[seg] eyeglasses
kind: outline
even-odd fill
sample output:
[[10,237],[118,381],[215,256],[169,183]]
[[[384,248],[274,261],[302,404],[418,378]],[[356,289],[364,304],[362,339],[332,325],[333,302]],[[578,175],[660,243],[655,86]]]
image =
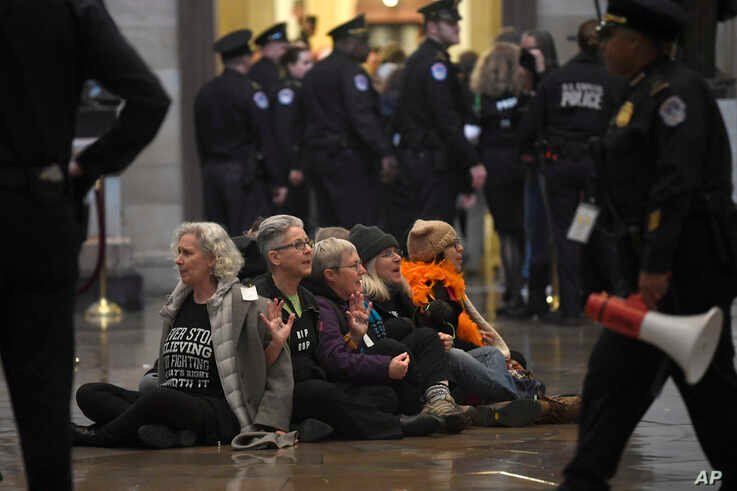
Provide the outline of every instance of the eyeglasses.
[[304,240],[300,239],[288,244],[272,248],[271,250],[276,251],[282,250],[290,248],[293,248],[299,252],[303,252],[307,247],[313,248],[315,243],[311,240]]
[[350,265],[339,265],[329,269],[353,268],[356,272],[359,272],[362,266],[362,262],[360,260]]
[[403,253],[402,250],[393,247],[383,251],[379,254],[379,257],[384,258],[393,258],[395,254],[401,257]]

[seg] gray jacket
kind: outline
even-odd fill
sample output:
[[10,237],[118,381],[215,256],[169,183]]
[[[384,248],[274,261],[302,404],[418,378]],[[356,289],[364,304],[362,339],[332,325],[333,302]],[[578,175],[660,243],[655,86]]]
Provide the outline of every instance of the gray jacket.
[[[259,318],[259,313],[266,311],[267,300],[261,297],[254,301],[243,299],[242,288],[236,279],[219,283],[216,292],[206,303],[212,331],[212,339],[215,361],[226,398],[241,426],[241,435],[235,437],[233,444],[245,433],[251,434],[258,429],[256,425],[288,431],[291,415],[294,383],[290,355],[287,345],[273,365],[267,368],[264,350],[271,340],[270,334]],[[179,282],[160,312],[164,319],[159,358],[161,359],[163,344],[173,324],[176,314],[193,289]]]

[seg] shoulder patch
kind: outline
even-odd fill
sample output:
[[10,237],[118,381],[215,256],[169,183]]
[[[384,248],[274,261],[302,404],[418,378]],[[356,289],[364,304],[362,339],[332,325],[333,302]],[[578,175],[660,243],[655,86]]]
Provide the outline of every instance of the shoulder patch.
[[650,93],[651,97],[656,95],[660,92],[669,87],[671,85],[667,82],[663,81],[659,81],[654,83]]
[[253,99],[256,106],[263,110],[268,109],[269,105],[268,98],[264,92],[260,90],[254,94]]
[[677,126],[685,121],[687,116],[687,107],[685,102],[678,96],[671,96],[662,103],[659,110],[659,113],[665,125],[671,127]]
[[289,105],[293,102],[294,98],[294,91],[290,88],[282,88],[278,93],[278,101],[283,105]]
[[363,92],[368,90],[369,86],[369,82],[367,77],[363,74],[358,74],[354,76],[354,84],[357,90]]
[[433,78],[438,81],[444,81],[447,77],[447,68],[444,63],[438,62],[431,65],[431,73]]

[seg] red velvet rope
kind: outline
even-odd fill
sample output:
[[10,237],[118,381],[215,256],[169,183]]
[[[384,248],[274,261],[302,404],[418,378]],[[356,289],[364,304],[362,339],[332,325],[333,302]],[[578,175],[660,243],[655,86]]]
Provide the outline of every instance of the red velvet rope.
[[92,274],[88,280],[78,289],[77,294],[82,294],[89,290],[99,277],[105,260],[106,248],[105,208],[104,191],[104,181],[101,181],[99,186],[95,186],[95,199],[98,223],[98,254],[96,264]]

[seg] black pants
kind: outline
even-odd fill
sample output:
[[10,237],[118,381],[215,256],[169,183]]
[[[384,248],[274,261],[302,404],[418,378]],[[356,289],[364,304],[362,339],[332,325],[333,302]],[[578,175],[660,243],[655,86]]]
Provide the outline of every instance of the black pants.
[[2,189],[8,183],[0,181],[0,227],[6,234],[3,252],[0,256],[0,310],[2,317],[0,332],[0,353],[22,448],[29,490],[72,490],[70,462],[69,401],[71,393],[74,349],[73,317],[74,309],[74,287],[77,276],[77,260],[79,244],[79,224],[74,215],[71,199],[64,192],[63,184],[41,183],[30,179],[16,190]]
[[76,395],[78,405],[83,414],[100,426],[98,431],[102,446],[110,447],[132,445],[138,445],[137,429],[141,426],[149,424],[161,424],[176,430],[190,430],[196,433],[198,444],[213,445],[219,441],[229,443],[239,430],[238,422],[225,400],[191,395],[181,391],[166,388],[144,393],[127,390],[111,384],[101,383],[91,383],[80,386]]
[[315,191],[318,210],[318,227],[336,226],[350,228],[357,223],[373,225],[378,222],[378,205],[379,179],[376,169],[377,163],[357,149],[349,148],[342,148],[333,153],[322,150],[315,151],[311,157],[310,172],[310,180]]
[[231,236],[239,235],[248,230],[258,216],[266,217],[271,215],[273,208],[268,184],[260,177],[246,183],[244,164],[237,162],[224,162],[222,163],[206,163],[202,168],[204,211],[207,220],[221,224]]
[[557,254],[557,265],[560,290],[560,309],[564,316],[578,316],[581,311],[581,273],[580,268],[582,248],[579,243],[567,239],[567,234],[582,196],[587,180],[593,171],[593,164],[589,159],[575,160],[562,158],[544,165],[544,173],[546,181],[546,188],[552,214],[552,232]]
[[410,356],[410,366],[405,378],[392,384],[399,398],[399,408],[405,414],[416,414],[422,409],[424,391],[430,386],[441,381],[447,381],[449,377],[447,357],[436,331],[430,328],[416,328],[407,336],[400,341],[387,338],[380,340],[370,349],[370,353],[396,356],[406,351]]
[[361,385],[338,384],[319,379],[312,379],[295,383],[292,421],[298,422],[308,418],[313,418],[324,422],[333,427],[337,436],[347,439],[394,439],[403,437],[397,414],[398,405],[397,395],[391,387],[378,385]]

